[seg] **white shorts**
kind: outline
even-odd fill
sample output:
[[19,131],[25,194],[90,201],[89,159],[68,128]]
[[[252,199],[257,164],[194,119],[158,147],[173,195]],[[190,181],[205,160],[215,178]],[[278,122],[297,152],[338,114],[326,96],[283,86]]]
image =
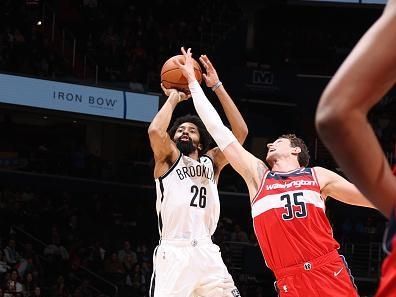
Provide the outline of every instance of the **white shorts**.
[[154,253],[153,274],[150,292],[150,297],[240,297],[239,292],[235,286],[234,282],[225,265],[221,257],[220,248],[209,239],[188,241],[182,240],[162,240]]

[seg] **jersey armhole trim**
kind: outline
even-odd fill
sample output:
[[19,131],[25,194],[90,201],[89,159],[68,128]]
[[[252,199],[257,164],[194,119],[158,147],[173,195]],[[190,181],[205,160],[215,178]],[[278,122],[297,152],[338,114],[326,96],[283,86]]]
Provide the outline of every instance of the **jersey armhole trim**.
[[328,200],[327,199],[327,197],[323,197],[322,194],[321,187],[317,176],[316,171],[314,168],[314,167],[309,168],[311,169],[312,175],[318,186],[321,199],[324,201]]
[[267,170],[265,171],[259,187],[257,192],[251,201],[251,205],[253,205],[253,204],[256,200],[259,194],[262,190],[262,189],[264,186],[266,178],[270,171],[269,169],[265,169]]
[[162,175],[159,178],[158,176],[158,180],[162,180],[168,175],[172,172],[172,170],[176,167],[179,162],[181,158],[182,154],[183,153],[179,152],[179,156],[172,166]]

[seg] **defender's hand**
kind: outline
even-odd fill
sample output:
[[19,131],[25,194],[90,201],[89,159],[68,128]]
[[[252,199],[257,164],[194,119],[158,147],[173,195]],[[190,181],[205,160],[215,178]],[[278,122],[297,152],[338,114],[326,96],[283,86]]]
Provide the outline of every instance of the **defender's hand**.
[[203,73],[203,77],[205,81],[207,87],[211,88],[216,85],[219,81],[219,78],[217,73],[213,65],[209,59],[206,55],[201,55],[199,59],[206,71],[206,75],[205,73]]

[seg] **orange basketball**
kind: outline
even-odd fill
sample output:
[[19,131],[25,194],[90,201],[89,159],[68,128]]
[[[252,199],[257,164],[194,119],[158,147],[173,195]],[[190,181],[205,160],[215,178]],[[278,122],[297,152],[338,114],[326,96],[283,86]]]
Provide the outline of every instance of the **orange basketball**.
[[[167,60],[162,67],[161,72],[161,82],[165,88],[169,89],[173,88],[181,91],[187,94],[190,93],[187,80],[183,75],[181,71],[175,63],[175,59],[179,59],[180,62],[183,63],[184,59],[183,55],[176,55]],[[200,84],[202,81],[202,71],[200,66],[198,62],[194,59],[194,67],[196,79]]]

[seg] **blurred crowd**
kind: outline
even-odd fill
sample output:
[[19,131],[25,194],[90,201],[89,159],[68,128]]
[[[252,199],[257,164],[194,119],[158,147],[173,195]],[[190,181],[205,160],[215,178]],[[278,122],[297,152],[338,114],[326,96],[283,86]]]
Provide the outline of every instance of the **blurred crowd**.
[[[62,193],[59,198],[57,192],[40,192],[27,189],[23,191],[4,187],[0,193],[0,212],[5,221],[1,228],[0,277],[1,288],[4,296],[42,296],[88,296],[116,296],[114,290],[118,291],[118,296],[146,296],[149,287],[152,269],[153,233],[154,228],[143,228],[144,223],[134,214],[136,210],[120,212],[124,206],[140,202],[132,201],[125,203],[110,203],[108,196]],[[143,230],[135,231],[137,225]]]
[[[120,296],[147,296],[152,272],[152,252],[158,241],[156,221],[152,199],[148,202],[141,195],[154,195],[153,191],[135,189],[135,197],[127,197],[131,194],[92,194],[38,191],[31,188],[19,188],[3,187],[0,193],[0,214],[4,221],[0,229],[0,284],[3,296],[41,296],[72,297],[112,296],[116,293]],[[233,251],[226,242],[232,241],[256,246],[256,240],[251,230],[249,234],[245,230],[247,221],[242,223],[245,227],[228,217],[222,217],[213,240],[223,247],[223,255],[230,263]]]
[[58,50],[51,43],[50,36],[44,34],[43,23],[40,23],[41,17],[41,7],[37,5],[29,6],[26,1],[18,0],[5,0],[0,2],[0,11],[2,11],[2,17],[0,21],[0,71],[5,72],[57,79],[69,76],[71,73],[66,66]]

